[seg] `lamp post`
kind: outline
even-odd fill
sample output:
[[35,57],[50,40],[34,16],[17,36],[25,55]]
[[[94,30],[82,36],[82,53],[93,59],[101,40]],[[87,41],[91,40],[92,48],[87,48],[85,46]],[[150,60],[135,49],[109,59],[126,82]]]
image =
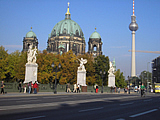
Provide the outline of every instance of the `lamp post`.
[[130,94],[130,77],[128,76],[129,85],[128,94]]
[[[57,89],[56,91],[57,84],[56,86],[57,82],[56,75],[57,75],[58,69],[59,68],[60,69],[61,68],[61,64],[59,62],[58,68],[57,67],[56,65],[56,69],[55,82],[55,89],[54,94],[57,94]],[[55,65],[54,63],[54,61],[51,65],[53,69]]]
[[100,70],[100,74],[102,74],[102,82],[102,88],[101,93],[103,93],[103,79],[105,74],[106,74],[105,70],[104,69],[103,74],[102,71],[103,70]]

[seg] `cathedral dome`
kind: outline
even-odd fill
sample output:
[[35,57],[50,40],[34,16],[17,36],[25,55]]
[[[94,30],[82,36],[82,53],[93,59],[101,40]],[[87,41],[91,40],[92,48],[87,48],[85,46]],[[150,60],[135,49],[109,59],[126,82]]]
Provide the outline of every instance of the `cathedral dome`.
[[93,38],[91,39],[96,38],[100,39],[101,37],[99,33],[97,32],[96,31],[96,27],[95,30],[91,35],[90,38]]
[[31,31],[29,31],[26,35],[26,37],[32,38],[37,36],[36,35],[32,30],[32,27],[31,26]]
[[68,5],[67,13],[65,15],[65,19],[57,23],[52,30],[52,31],[49,37],[62,36],[72,36],[79,37],[83,38],[84,36],[84,35],[81,28],[75,21],[71,20],[70,15],[71,17],[71,15],[69,11],[69,7]]

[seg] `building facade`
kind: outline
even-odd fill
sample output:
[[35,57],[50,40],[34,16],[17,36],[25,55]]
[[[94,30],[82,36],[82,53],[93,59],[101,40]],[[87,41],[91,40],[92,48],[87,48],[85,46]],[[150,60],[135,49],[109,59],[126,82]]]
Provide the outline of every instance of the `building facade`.
[[28,51],[30,45],[34,46],[33,47],[34,49],[36,45],[37,49],[38,49],[38,40],[36,34],[32,31],[32,27],[31,26],[31,31],[29,31],[23,39],[23,51],[22,49],[23,52]]
[[89,39],[88,46],[88,53],[93,55],[93,57],[98,57],[96,56],[102,55],[102,43],[100,34],[96,31],[96,27],[95,30],[91,35]]
[[160,56],[158,57],[153,60],[152,61],[152,83],[160,83]]
[[[48,37],[47,44],[47,49],[46,49],[48,53],[61,54],[62,54],[69,51],[70,50],[72,50],[75,55],[80,55],[85,53],[85,50],[86,44],[83,32],[81,28],[75,21],[71,20],[71,14],[69,10],[69,3],[68,5],[67,11],[65,14],[65,18],[66,19],[62,20],[55,25],[52,30]],[[95,57],[99,55],[102,55],[102,42],[100,34],[95,30],[96,31],[92,33],[89,39],[88,46],[88,53],[93,55]],[[38,40],[35,33],[32,31],[32,27],[31,30],[26,35],[23,40],[23,51],[27,51],[30,45],[32,44],[33,47],[37,46],[38,49]]]

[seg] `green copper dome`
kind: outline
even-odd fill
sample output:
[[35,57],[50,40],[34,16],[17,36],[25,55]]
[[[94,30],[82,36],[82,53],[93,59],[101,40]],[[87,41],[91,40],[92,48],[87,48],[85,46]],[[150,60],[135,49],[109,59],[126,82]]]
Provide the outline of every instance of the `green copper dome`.
[[36,34],[32,31],[32,27],[31,26],[31,31],[29,31],[26,35],[26,37],[31,37],[29,38],[33,37],[36,37]]
[[75,21],[71,20],[71,15],[69,11],[69,7],[68,5],[67,13],[65,15],[65,19],[57,23],[52,30],[51,35],[48,37],[63,36],[73,36],[80,37],[84,37],[84,35],[81,28],[80,27]]
[[91,38],[96,38],[100,39],[101,37],[99,33],[97,31],[96,33],[96,28],[95,28],[95,32],[92,33],[90,37]]

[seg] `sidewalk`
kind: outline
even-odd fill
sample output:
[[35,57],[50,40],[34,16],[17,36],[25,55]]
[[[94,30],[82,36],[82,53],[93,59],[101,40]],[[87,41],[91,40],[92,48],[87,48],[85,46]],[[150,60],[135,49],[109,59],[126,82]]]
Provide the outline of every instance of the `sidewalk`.
[[[117,94],[132,95],[141,95],[139,93],[131,92],[130,94],[122,92],[120,93],[110,93],[106,92],[102,93],[100,92],[96,93],[92,92],[87,92],[73,93],[61,92],[57,92],[57,94],[55,94],[52,92],[38,92],[37,94],[33,94],[32,92],[32,94],[26,93],[20,92],[22,93],[16,92],[9,92],[9,93],[2,95],[0,93],[0,98],[9,97],[20,97],[35,96],[41,96],[56,95],[73,95],[86,94],[90,94],[95,95],[100,94],[98,95],[103,94]],[[148,95],[155,95],[155,93],[148,93]]]
[[[9,93],[2,95],[0,95],[0,98],[5,97],[20,97],[35,96],[41,96],[56,95],[72,95],[87,94],[94,94],[92,95],[96,94],[94,95],[99,94],[125,94],[123,92],[119,93],[110,93],[106,92],[102,93],[101,92],[97,93],[91,92],[87,92],[73,93],[61,92],[57,92],[57,94],[55,94],[52,92],[38,92],[37,94],[33,94],[32,92],[32,94],[26,93],[20,92],[22,93],[16,92],[9,92]],[[130,94],[134,94],[136,93],[132,93]]]

